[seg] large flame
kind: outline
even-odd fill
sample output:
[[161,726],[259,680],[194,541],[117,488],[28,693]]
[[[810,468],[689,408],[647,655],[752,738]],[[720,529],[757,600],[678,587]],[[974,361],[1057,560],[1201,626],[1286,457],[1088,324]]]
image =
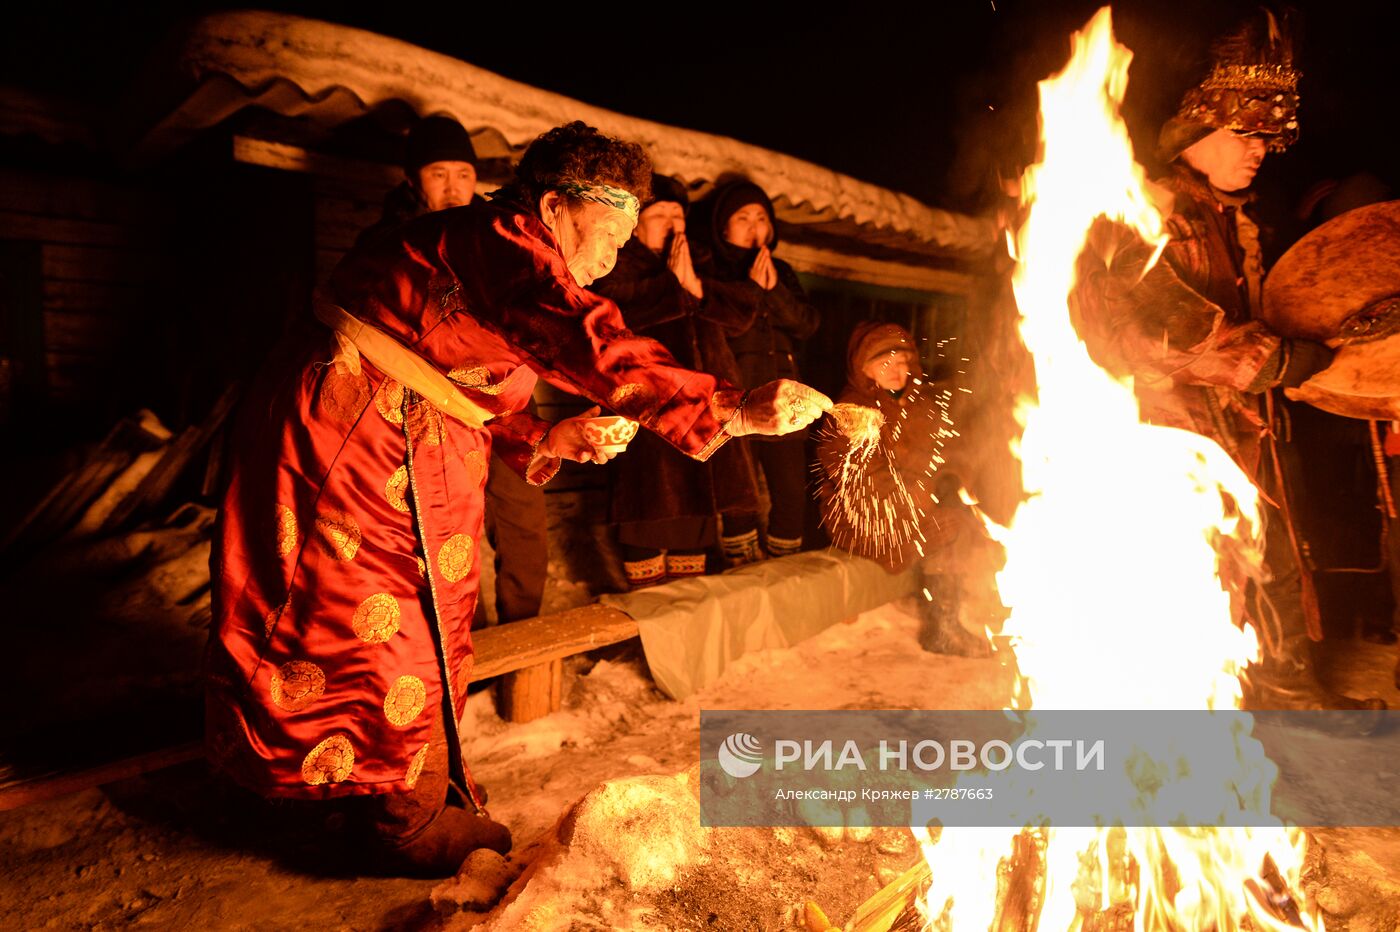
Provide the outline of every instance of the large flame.
[[[1240,707],[1239,673],[1259,655],[1255,631],[1234,624],[1216,546],[1223,537],[1249,535],[1258,524],[1252,483],[1215,443],[1192,433],[1141,424],[1131,382],[1119,382],[1092,362],[1071,321],[1068,302],[1089,230],[1100,216],[1119,221],[1160,249],[1166,237],[1119,113],[1131,54],[1113,39],[1110,12],[1104,7],[1074,39],[1071,59],[1064,71],[1040,84],[1042,157],[1021,180],[1026,219],[1016,234],[1013,289],[1022,318],[1019,331],[1035,362],[1039,398],[1022,400],[1017,413],[1025,429],[1019,447],[1027,498],[1009,527],[990,529],[1007,549],[1007,564],[997,580],[1003,602],[1013,611],[1005,628],[1027,688],[1012,703],[1019,708],[1064,709],[1219,709]],[[935,928],[982,930],[1006,924],[1006,865],[1016,846],[1024,857],[1031,837],[1044,872],[1036,929],[1076,929],[1095,912],[1131,913],[1135,929],[1229,930],[1294,928],[1266,904],[1266,873],[1277,887],[1297,892],[1304,844],[1302,833],[1279,826],[1267,829],[1044,829],[1032,835],[1006,829],[948,830],[924,847],[934,881],[927,900],[928,919]],[[1234,767],[1272,775],[1257,743],[1246,742]],[[1198,773],[1218,763],[1199,761],[1187,769]],[[1308,928],[1321,929],[1320,920],[1304,917]],[[1227,511],[1224,493],[1239,506]]]

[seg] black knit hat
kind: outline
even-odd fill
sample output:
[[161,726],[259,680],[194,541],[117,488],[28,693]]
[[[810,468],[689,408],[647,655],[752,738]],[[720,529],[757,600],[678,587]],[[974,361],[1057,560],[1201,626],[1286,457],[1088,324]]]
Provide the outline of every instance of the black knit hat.
[[409,133],[404,168],[411,175],[424,166],[439,161],[457,161],[470,163],[476,168],[478,160],[469,135],[459,122],[449,117],[431,116],[420,121]]
[[733,175],[720,177],[716,189],[711,193],[712,207],[710,218],[711,233],[718,249],[724,247],[723,234],[729,218],[740,209],[750,204],[760,204],[768,215],[773,231],[770,248],[776,246],[778,237],[776,218],[771,200],[764,190],[746,177]]
[[651,196],[643,207],[643,209],[659,202],[668,201],[680,204],[682,208],[689,209],[689,198],[685,187],[677,180],[669,176],[653,173],[651,177]]

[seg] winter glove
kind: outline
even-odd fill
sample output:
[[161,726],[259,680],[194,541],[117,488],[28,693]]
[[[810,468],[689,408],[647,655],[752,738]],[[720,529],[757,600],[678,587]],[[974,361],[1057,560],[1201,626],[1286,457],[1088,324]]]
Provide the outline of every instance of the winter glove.
[[1330,365],[1335,354],[1332,349],[1323,344],[1305,340],[1285,340],[1284,344],[1285,356],[1284,367],[1280,377],[1280,386],[1287,388],[1295,388]]
[[726,426],[727,431],[734,437],[754,434],[781,435],[793,432],[807,426],[832,408],[832,402],[827,396],[801,383],[791,380],[779,379],[747,392],[736,413],[731,417]]

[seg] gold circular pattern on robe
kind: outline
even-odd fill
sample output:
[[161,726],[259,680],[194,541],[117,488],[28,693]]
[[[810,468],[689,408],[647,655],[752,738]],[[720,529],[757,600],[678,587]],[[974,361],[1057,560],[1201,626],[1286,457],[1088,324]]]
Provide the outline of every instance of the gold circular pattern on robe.
[[277,622],[290,606],[290,597],[283,604],[275,608],[264,617],[265,634],[270,637],[274,629]]
[[317,744],[306,756],[301,767],[302,778],[310,786],[341,782],[349,776],[353,768],[355,754],[348,737],[341,733],[330,737]]
[[429,744],[425,744],[412,758],[405,774],[405,781],[409,789],[414,788],[422,772],[429,749]]
[[403,407],[404,390],[403,385],[395,380],[386,378],[381,384],[374,396],[376,408],[382,417],[391,424],[400,425],[403,421]]
[[427,573],[427,566],[423,557],[415,554],[414,557],[420,577],[426,579]]
[[284,711],[295,712],[307,707],[323,695],[325,688],[325,674],[317,665],[304,661],[291,661],[283,665],[271,675],[270,692],[273,703]]
[[437,446],[443,442],[447,430],[444,417],[439,410],[426,401],[420,401],[408,410],[408,432],[415,445]]
[[470,450],[464,456],[464,460],[467,470],[469,483],[479,487],[485,480],[487,473],[487,468],[484,453],[480,450]]
[[383,708],[386,717],[391,724],[397,727],[404,727],[411,723],[423,710],[426,702],[426,691],[424,683],[420,678],[410,675],[404,675],[398,677],[385,696]]
[[407,466],[400,466],[387,481],[385,488],[386,497],[390,505],[396,510],[403,513],[408,513],[410,509],[406,499],[406,495],[409,489],[409,479]]
[[438,571],[450,582],[456,582],[466,577],[472,568],[473,560],[473,538],[466,534],[456,534],[447,540],[439,551],[437,559]]
[[492,383],[488,367],[482,365],[459,366],[448,372],[448,378],[460,386],[488,395],[498,395],[506,389],[506,380]]
[[638,416],[648,411],[655,403],[655,394],[650,387],[642,383],[633,382],[620,385],[610,393],[608,400],[609,406],[618,412],[632,416]]
[[278,504],[277,511],[276,544],[279,557],[285,558],[295,549],[298,536],[297,524],[294,512],[286,506]]
[[315,529],[321,540],[335,559],[342,561],[354,560],[362,541],[362,532],[357,522],[350,513],[333,510],[325,510],[318,514],[314,522]]
[[352,627],[357,637],[368,643],[384,643],[399,630],[400,609],[396,599],[388,593],[374,593],[360,603],[352,618]]
[[469,365],[452,368],[447,377],[462,387],[477,389],[490,383],[490,374],[488,368],[482,365]]
[[353,373],[343,362],[336,362],[326,375],[319,392],[320,405],[325,414],[334,420],[345,423],[355,423],[369,402],[370,391],[368,379],[363,372]]

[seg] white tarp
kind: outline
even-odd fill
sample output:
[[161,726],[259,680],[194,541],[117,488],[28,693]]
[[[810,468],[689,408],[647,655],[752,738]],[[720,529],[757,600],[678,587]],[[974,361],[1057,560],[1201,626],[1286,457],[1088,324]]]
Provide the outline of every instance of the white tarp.
[[618,608],[637,621],[647,662],[659,688],[674,699],[682,699],[716,681],[733,660],[753,651],[789,647],[839,622],[918,590],[918,572],[914,568],[894,576],[874,562],[829,549],[761,562],[714,576],[696,577],[622,595],[606,595],[600,601]]

